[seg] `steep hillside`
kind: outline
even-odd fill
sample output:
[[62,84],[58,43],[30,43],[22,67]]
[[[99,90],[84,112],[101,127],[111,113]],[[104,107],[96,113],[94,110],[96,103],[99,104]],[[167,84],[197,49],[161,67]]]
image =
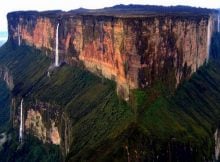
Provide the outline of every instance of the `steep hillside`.
[[[13,97],[15,101],[13,110],[14,110],[13,122],[15,129],[19,124],[19,111],[20,98],[24,97],[25,117],[30,110],[40,113],[42,121],[35,121],[41,123],[40,127],[48,132],[52,129],[52,125],[51,120],[54,120],[55,124],[59,131],[61,140],[61,150],[67,161],[127,161],[128,157],[131,161],[137,160],[142,161],[168,161],[172,159],[175,161],[200,161],[205,158],[211,160],[214,153],[214,132],[218,127],[218,123],[220,108],[219,96],[220,78],[219,72],[220,66],[218,59],[213,60],[207,65],[201,68],[189,81],[182,84],[178,89],[174,95],[159,81],[150,88],[143,90],[133,90],[131,100],[128,104],[117,98],[114,82],[99,78],[84,70],[63,65],[59,68],[53,70],[49,78],[46,74],[51,61],[39,51],[26,46],[14,47],[8,42],[0,51],[0,63],[8,67],[13,75],[15,86],[13,90]],[[38,128],[31,130],[25,128],[25,142],[27,146],[22,148],[24,152],[26,147],[31,147],[32,137],[27,134],[32,133],[40,140],[50,142],[50,135],[44,137]],[[29,158],[20,155],[16,148],[17,134],[14,135],[12,141],[5,145],[5,150],[15,152],[14,156],[22,162]],[[27,149],[29,157],[36,157],[36,153],[31,152]],[[212,51],[218,52],[216,46],[213,46]],[[47,154],[53,157],[54,154]],[[215,55],[217,59],[219,55]]]
[[[3,113],[6,118],[1,120],[9,119],[8,110],[10,101],[10,123],[1,129],[7,133],[7,141],[0,150],[0,161],[54,161],[87,161],[91,162],[124,161],[178,161],[182,162],[199,161],[210,161],[218,158],[220,151],[220,133],[219,129],[220,101],[220,35],[216,31],[216,17],[210,10],[202,9],[203,13],[192,12],[192,8],[187,8],[188,13],[177,14],[175,9],[171,8],[166,11],[166,15],[156,12],[152,15],[152,11],[143,16],[146,7],[136,6],[129,6],[133,8],[139,8],[140,12],[133,17],[129,17],[128,10],[124,9],[127,13],[121,17],[117,12],[125,7],[120,5],[112,8],[107,8],[96,12],[82,9],[68,12],[57,11],[45,12],[16,12],[8,14],[9,28],[9,41],[0,48],[0,89],[2,89],[0,104],[6,108],[0,109],[0,117]],[[23,142],[19,142],[19,126],[24,136]],[[59,66],[53,63],[59,53]],[[115,11],[114,15],[109,15],[111,11]],[[186,7],[178,7],[183,10]]]
[[7,86],[5,82],[2,80],[0,80],[0,132],[2,131],[1,129],[3,129],[8,121],[10,114],[10,104],[11,100],[10,91]]
[[[100,79],[85,71],[64,65],[52,72],[50,77],[47,76],[47,72],[49,65],[49,60],[37,51],[28,47],[23,46],[15,49],[8,42],[1,50],[1,54],[0,59],[3,64],[8,66],[13,75],[15,84],[13,91],[14,100],[16,100],[13,113],[13,126],[18,128],[19,122],[19,106],[20,104],[19,99],[23,96],[25,105],[25,114],[27,115],[28,110],[33,109],[40,112],[43,117],[43,123],[49,132],[51,120],[59,120],[55,123],[62,135],[62,141],[63,153],[68,152],[72,144],[73,136],[74,134],[74,138],[83,138],[74,142],[74,146],[81,149],[89,141],[92,143],[98,143],[104,139],[115,128],[119,129],[128,126],[126,126],[132,118],[131,110],[124,101],[120,101],[117,97],[113,83],[104,79]],[[43,113],[43,103],[51,106]],[[42,140],[40,132],[33,132]],[[58,118],[56,113],[58,110]],[[81,136],[85,133],[85,137]],[[88,126],[87,126],[86,121],[88,121]]]

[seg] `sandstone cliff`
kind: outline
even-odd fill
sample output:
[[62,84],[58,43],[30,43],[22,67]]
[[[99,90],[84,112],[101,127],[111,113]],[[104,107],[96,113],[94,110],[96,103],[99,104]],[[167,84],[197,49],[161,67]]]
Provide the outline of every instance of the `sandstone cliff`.
[[[59,106],[55,106],[48,103],[39,102],[37,101],[34,103],[26,102],[26,100],[24,100],[24,109],[25,113],[23,115],[25,116],[24,121],[24,129],[25,134],[32,134],[44,143],[50,143],[58,145],[60,145],[61,141],[60,133],[59,133],[58,129],[58,125],[60,122],[60,114],[61,114]],[[21,121],[19,111],[20,108],[19,103],[20,103],[16,98],[12,98],[12,123],[14,128],[18,128]]]
[[74,12],[67,12],[56,11],[52,12],[16,12],[8,14],[9,40],[17,44],[23,44],[30,45],[43,50],[52,58],[55,58],[55,41],[57,24],[59,23],[59,57],[61,61],[73,65],[82,63],[88,70],[98,75],[117,81],[117,91],[121,96],[127,100],[129,99],[129,89],[142,88],[150,86],[154,81],[161,80],[172,87],[176,87],[180,82],[186,79],[202,65],[208,58],[208,47],[209,41],[208,32],[212,33],[214,23],[213,18],[206,14],[202,15],[176,15],[172,14],[143,15],[139,15],[129,16],[96,14],[92,13],[88,14],[78,14]]
[[[210,158],[211,152],[206,154],[207,150],[214,150],[210,141],[213,141],[213,133],[209,139],[209,135],[214,122],[208,125],[205,119],[215,120],[214,111],[218,106],[217,97],[215,101],[209,97],[218,96],[218,76],[216,81],[205,76],[212,76],[199,69],[200,78],[195,78],[188,84],[196,84],[193,86],[183,87],[184,93],[179,90],[176,98],[167,99],[168,92],[163,96],[163,84],[158,90],[152,86],[155,82],[160,81],[174,89],[209,59],[209,47],[211,36],[215,30],[216,18],[208,13],[201,14],[111,14],[73,11],[65,13],[60,11],[40,12],[16,12],[8,14],[9,28],[9,41],[4,48],[10,49],[3,60],[4,53],[0,51],[0,62],[9,66],[12,71],[15,86],[13,90],[12,111],[13,128],[18,128],[20,123],[19,112],[21,98],[24,97],[24,129],[25,139],[27,143],[29,134],[33,135],[42,141],[60,145],[61,150],[67,161],[104,161],[102,157],[115,158],[119,161],[142,161],[169,161],[171,156],[176,157],[176,162],[180,159],[191,159],[198,156]],[[56,44],[57,23],[59,24],[58,39],[58,44],[60,63],[64,62],[68,64],[56,69],[47,76],[47,71],[52,59],[54,64]],[[99,76],[108,78],[117,82],[117,91],[125,100],[131,99],[130,103],[122,102],[114,93],[115,86],[110,82],[92,75],[82,69],[81,66]],[[216,95],[211,95],[205,85],[212,87]],[[135,91],[130,94],[130,89],[140,88],[145,90]],[[68,65],[80,66],[80,68],[73,68]],[[40,50],[33,49],[28,46],[33,46]],[[17,49],[13,46],[22,46]],[[48,57],[41,56],[45,53]],[[197,111],[203,116],[197,115]],[[218,71],[214,69],[212,73]]]

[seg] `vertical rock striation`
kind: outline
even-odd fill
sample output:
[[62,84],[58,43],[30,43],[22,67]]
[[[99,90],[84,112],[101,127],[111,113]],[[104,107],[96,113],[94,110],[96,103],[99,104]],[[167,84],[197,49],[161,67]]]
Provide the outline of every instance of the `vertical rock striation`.
[[[59,23],[59,52],[60,61],[73,65],[82,63],[88,70],[98,75],[117,81],[117,91],[124,99],[129,100],[129,89],[144,88],[152,85],[156,81],[160,80],[172,87],[177,87],[180,82],[190,77],[209,57],[208,53],[211,35],[213,31],[213,18],[206,14],[202,15],[173,15],[175,14],[138,15],[134,16],[122,15],[86,14],[77,14],[73,12],[52,12],[16,12],[8,14],[9,32],[9,39],[16,44],[19,34],[22,44],[31,45],[43,50],[53,58],[55,57],[56,37],[56,28]],[[20,34],[17,33],[19,28]]]
[[[51,12],[15,12],[8,14],[9,37],[9,41],[16,45],[26,45],[33,46],[44,51],[50,57],[56,61],[59,56],[59,63],[57,60],[56,65],[64,62],[73,66],[78,65],[82,65],[88,70],[97,75],[113,80],[117,83],[117,93],[128,101],[130,89],[145,88],[149,87],[159,80],[165,84],[174,89],[183,81],[187,79],[201,66],[209,59],[209,49],[211,37],[216,23],[213,15],[205,14],[152,14],[134,15],[108,14],[82,13],[53,11]],[[65,112],[60,111],[59,106],[41,102],[27,103],[27,108],[25,113],[25,133],[31,133],[44,142],[49,142],[55,144],[60,145],[65,155],[69,153],[73,139],[72,121]],[[4,77],[9,86],[13,89],[13,80],[10,76],[8,71],[0,69],[0,76]],[[129,153],[130,148],[126,146],[126,150],[129,160],[134,155],[138,159],[138,152]],[[216,157],[219,157],[219,148],[216,144]],[[16,128],[16,117],[12,125]],[[218,130],[215,137],[218,144]],[[12,114],[16,116],[16,110]],[[11,104],[15,105],[14,99]]]
[[26,109],[27,109],[26,117],[25,118],[25,122],[24,127],[26,135],[27,134],[31,133],[39,139],[44,142],[48,142],[53,144],[60,145],[61,141],[60,132],[59,134],[58,126],[57,126],[60,121],[59,122],[59,117],[60,113],[57,107],[49,104],[40,102],[40,103],[33,104],[31,105],[27,105]]

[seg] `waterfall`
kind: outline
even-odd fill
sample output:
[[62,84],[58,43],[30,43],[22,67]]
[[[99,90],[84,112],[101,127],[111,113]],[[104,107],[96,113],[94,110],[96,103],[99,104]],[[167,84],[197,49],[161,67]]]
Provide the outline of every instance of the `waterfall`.
[[59,65],[59,55],[58,48],[59,44],[58,40],[59,42],[58,35],[59,27],[59,23],[57,24],[56,33],[56,45],[55,58],[55,66],[58,67]]
[[211,36],[211,19],[208,20],[207,33],[207,64],[209,60],[210,55],[209,57],[210,50]]
[[20,46],[21,45],[21,41],[20,30],[20,25],[18,25],[18,32],[17,30],[18,34],[18,45]]
[[22,143],[23,141],[23,99],[21,100],[20,109],[20,123],[19,136],[19,142]]

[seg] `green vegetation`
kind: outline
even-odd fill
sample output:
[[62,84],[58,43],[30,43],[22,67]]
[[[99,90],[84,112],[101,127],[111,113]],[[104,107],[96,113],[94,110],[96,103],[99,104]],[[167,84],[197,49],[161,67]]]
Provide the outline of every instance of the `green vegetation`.
[[0,132],[4,131],[7,125],[9,119],[10,113],[10,101],[11,103],[10,99],[11,99],[9,88],[8,90],[6,83],[4,81],[0,80]]
[[[128,161],[128,151],[131,162],[137,160],[144,161],[202,161],[211,159],[214,151],[214,140],[213,135],[216,128],[218,128],[220,111],[220,74],[219,45],[215,42],[211,48],[214,59],[209,64],[202,67],[194,74],[190,80],[182,83],[174,94],[170,87],[161,82],[157,82],[150,88],[143,90],[132,90],[131,97],[129,104],[118,98],[115,91],[115,84],[111,81],[100,78],[80,68],[63,65],[59,68],[54,69],[48,78],[47,71],[51,61],[38,50],[25,46],[17,47],[13,47],[9,42],[0,49],[0,62],[9,68],[14,77],[15,87],[12,92],[13,97],[25,96],[25,101],[31,104],[37,100],[59,106],[61,111],[70,121],[70,149],[65,161]],[[5,156],[3,161],[8,161],[9,158],[13,158],[12,161],[26,161],[31,158],[34,161],[61,161],[61,156],[56,146],[41,143],[32,136],[28,137],[23,147],[18,150],[17,135],[12,132],[12,140],[5,144],[3,149],[0,153],[0,157]],[[58,129],[63,131],[65,126],[61,121]],[[215,38],[214,42],[219,40],[219,38]],[[50,119],[44,119],[45,122]],[[36,156],[40,154],[45,156]],[[48,118],[45,114],[44,118]],[[21,157],[26,152],[25,156]]]
[[[60,106],[62,107],[62,111],[66,113],[71,120],[72,124],[73,136],[74,142],[69,155],[78,155],[75,157],[81,157],[83,154],[83,150],[86,151],[90,148],[99,144],[105,140],[107,136],[114,137],[126,128],[133,119],[131,110],[125,102],[118,99],[115,90],[115,84],[111,81],[99,78],[86,71],[71,67],[67,65],[64,65],[59,68],[53,70],[49,78],[47,75],[47,70],[50,65],[50,61],[40,53],[40,51],[24,46],[13,49],[13,46],[8,43],[0,50],[0,61],[9,68],[13,75],[15,80],[15,87],[12,92],[13,96],[17,97],[21,96],[25,97],[25,101],[30,103],[38,100]],[[48,121],[48,119],[44,119],[44,121]]]
[[16,162],[27,162],[31,161],[38,162],[47,162],[62,161],[62,157],[60,152],[58,146],[47,144],[42,144],[42,142],[38,140],[34,137],[29,136],[28,138],[23,145],[20,145],[16,137],[18,135],[14,134],[17,132],[13,132],[12,134],[11,132],[11,140],[7,141],[4,145],[4,149],[0,151],[0,157],[1,161]]

